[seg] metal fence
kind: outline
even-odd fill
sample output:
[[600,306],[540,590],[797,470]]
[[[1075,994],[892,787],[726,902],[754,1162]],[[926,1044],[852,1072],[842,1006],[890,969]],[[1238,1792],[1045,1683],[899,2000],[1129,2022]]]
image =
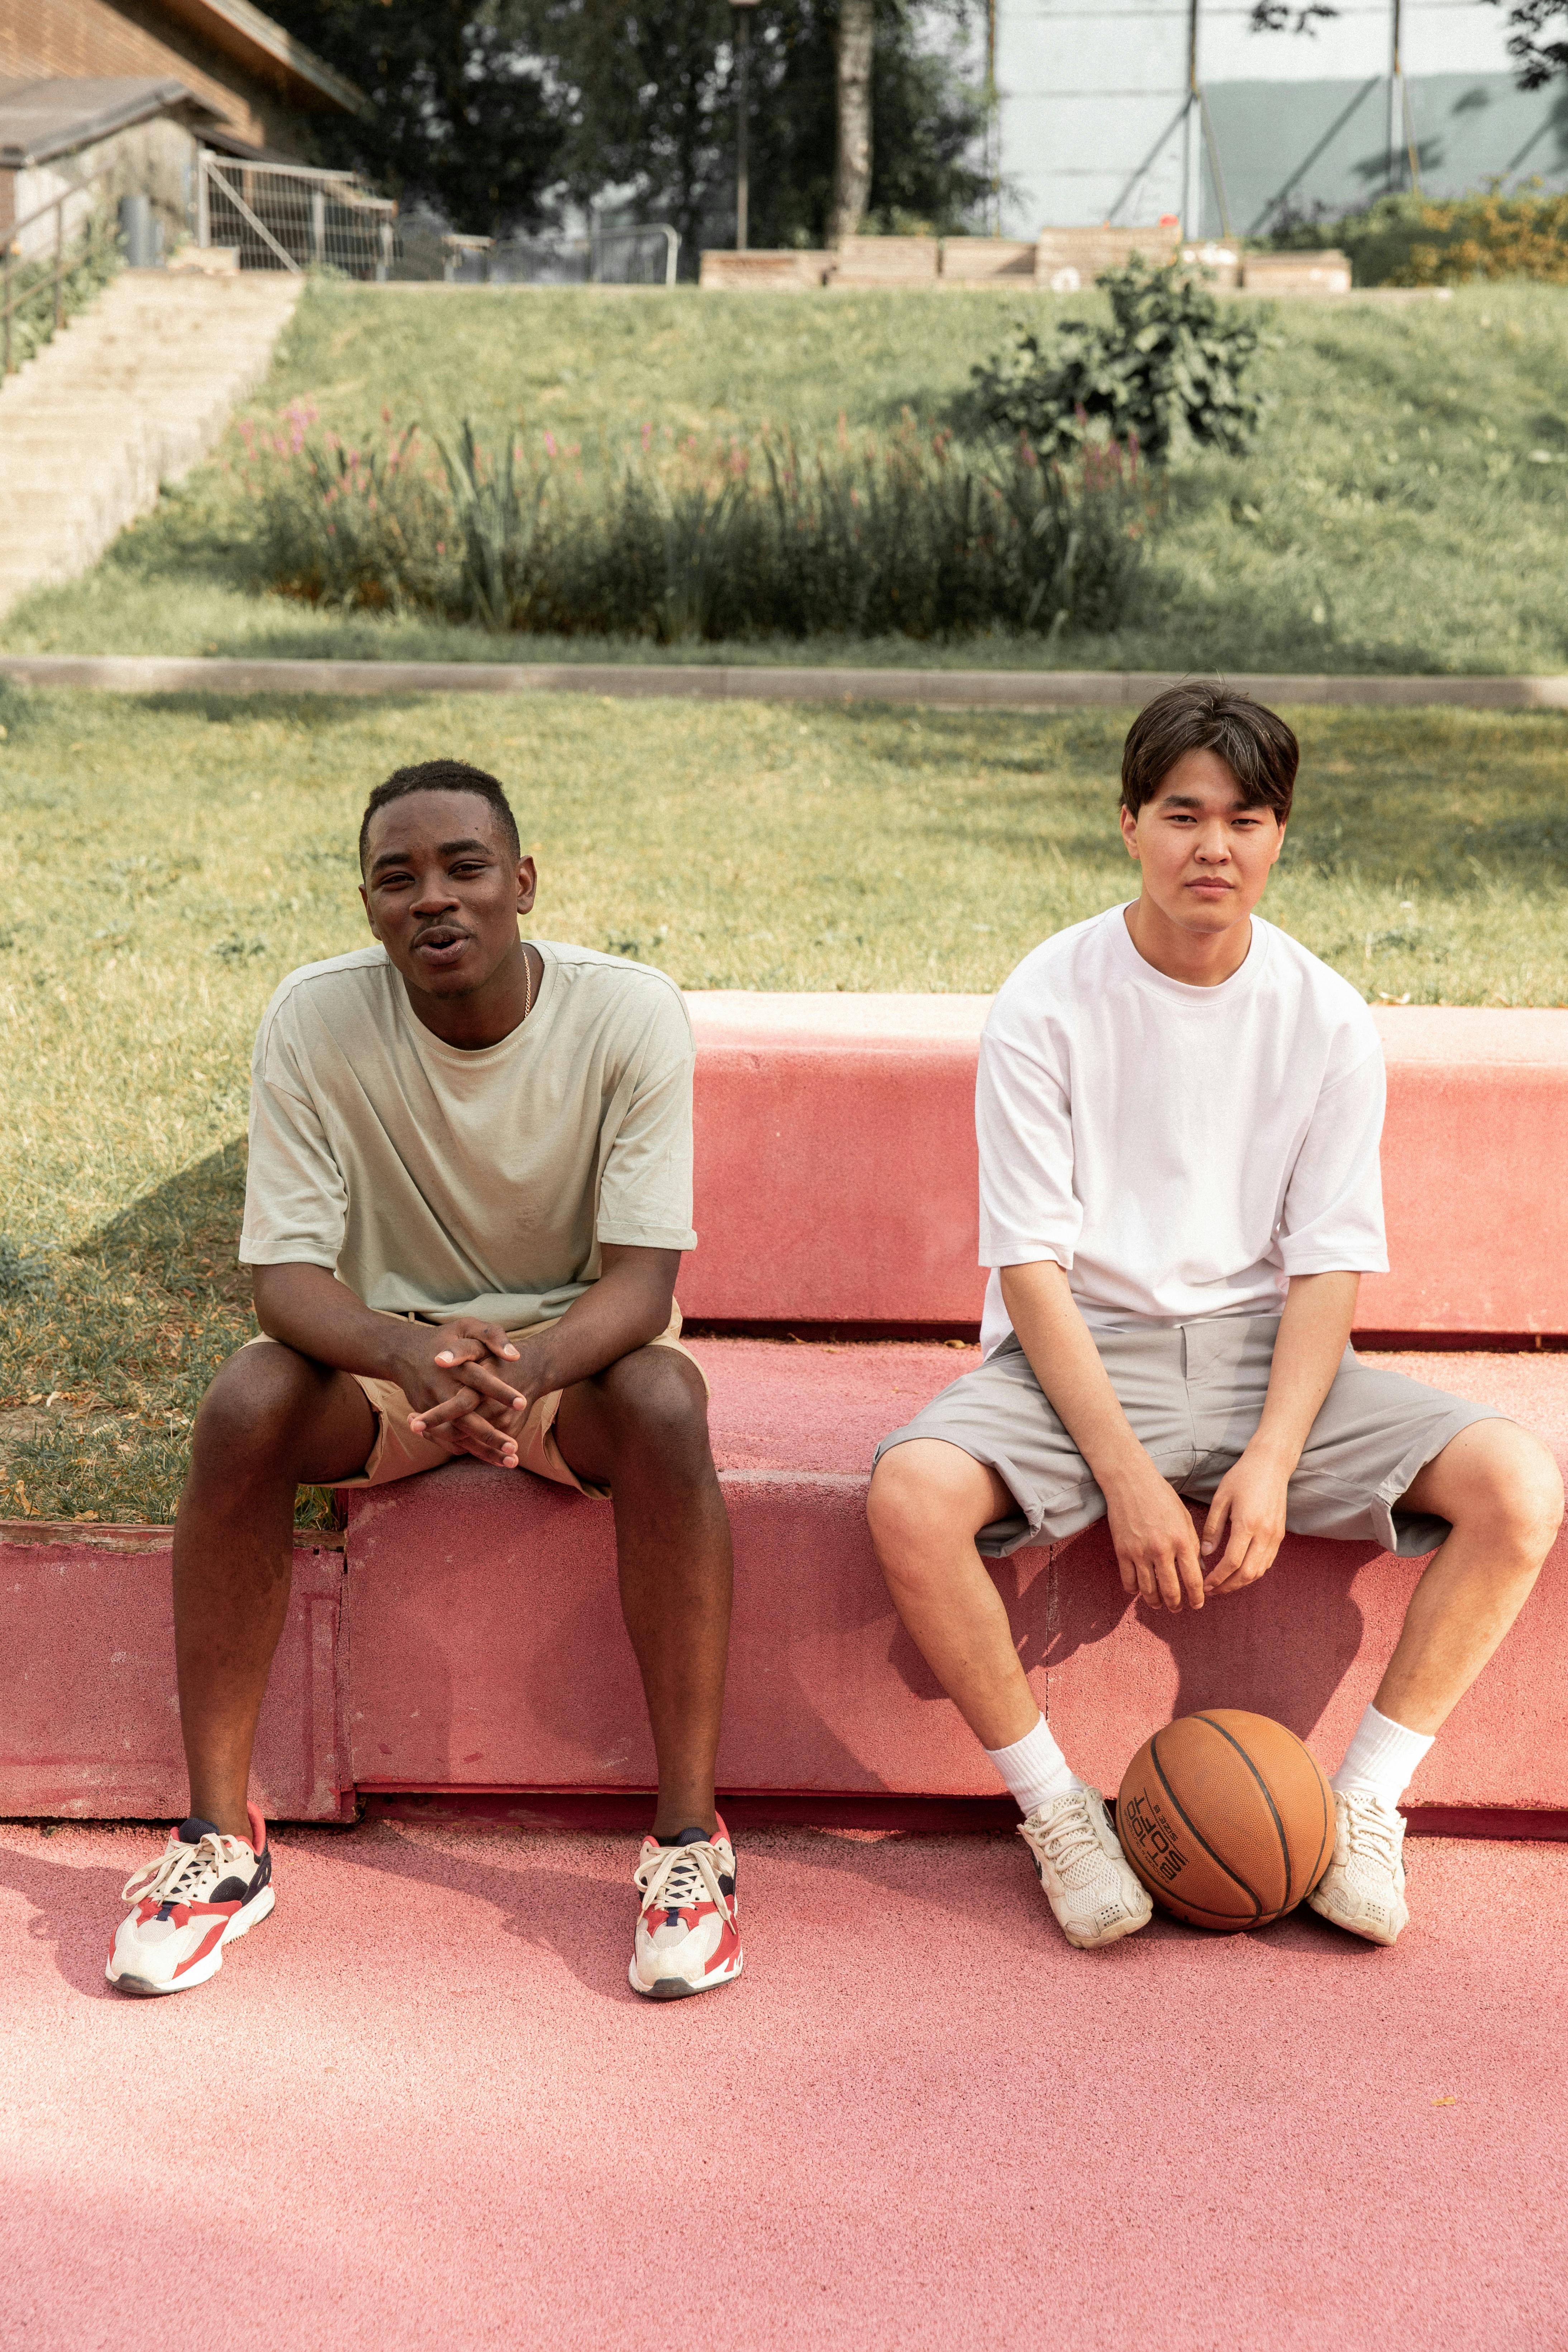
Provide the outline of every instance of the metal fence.
[[453,282],[557,284],[610,283],[673,286],[677,281],[680,243],[679,232],[664,224],[600,227],[584,236],[512,236],[501,239],[447,236],[441,241],[446,256],[443,274]]
[[240,160],[200,150],[195,188],[197,245],[237,247],[241,268],[299,271],[324,267],[361,279],[385,280],[395,256],[395,204],[374,194],[355,173]]

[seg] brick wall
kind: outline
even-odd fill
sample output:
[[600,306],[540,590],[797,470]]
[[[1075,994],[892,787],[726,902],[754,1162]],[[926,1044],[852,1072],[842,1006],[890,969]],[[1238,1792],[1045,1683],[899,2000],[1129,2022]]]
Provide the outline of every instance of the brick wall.
[[236,136],[292,154],[309,155],[310,142],[307,124],[284,99],[281,73],[276,88],[225,58],[154,0],[0,0],[0,78],[176,77],[216,110]]

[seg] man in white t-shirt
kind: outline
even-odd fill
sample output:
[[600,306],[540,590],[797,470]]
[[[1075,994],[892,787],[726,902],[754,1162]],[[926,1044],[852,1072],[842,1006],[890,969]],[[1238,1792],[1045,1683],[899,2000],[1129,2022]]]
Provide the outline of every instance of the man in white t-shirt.
[[[1357,1361],[1349,1346],[1360,1274],[1386,1269],[1378,1157],[1385,1085],[1377,1030],[1357,991],[1254,910],[1281,850],[1300,755],[1289,728],[1247,697],[1193,683],[1161,694],[1134,722],[1123,751],[1121,834],[1142,877],[1139,898],[1056,935],[1027,956],[997,995],[983,1035],[977,1091],[982,1262],[990,1267],[981,1363],[879,1446],[868,1499],[872,1537],[901,1619],[1016,1797],[1041,1883],[1070,1943],[1094,1948],[1138,1929],[1152,1909],[1099,1793],[1079,1781],[1039,1714],[984,1560],[1108,1519],[1124,1590],[1156,1610],[1225,1605],[1268,1570],[1287,1530],[1363,1540],[1430,1559],[1384,1676],[1334,1779],[1336,1847],[1311,1906],[1349,1931],[1388,1946],[1406,1922],[1399,1798],[1446,1717],[1503,1638],[1529,1593],[1563,1517],[1563,1483],[1545,1446],[1489,1409]],[[1200,1538],[1184,1497],[1205,1511]]]
[[642,1897],[629,1975],[634,1990],[664,2000],[731,1982],[742,1971],[733,1850],[713,1801],[731,1602],[731,1534],[707,1437],[705,1377],[680,1342],[672,1286],[691,1224],[693,1038],[680,991],[664,973],[586,949],[521,940],[536,882],[501,785],[464,762],[442,761],[400,771],[372,793],[361,829],[362,896],[376,945],[291,973],[268,1005],[256,1045],[242,1262],[251,1268],[261,1333],[222,1368],[198,1412],[174,1540],[174,1631],[191,1809],[161,1856],[131,1879],[107,1973],[121,1991],[162,1995],[208,1981],[230,1944],[273,1908],[272,1854],[247,1785],[258,1714],[288,1603],[296,1487],[379,1486],[466,1456],[613,1501],[623,1612],[641,1671],[658,1766],[658,1809],[634,1876]]

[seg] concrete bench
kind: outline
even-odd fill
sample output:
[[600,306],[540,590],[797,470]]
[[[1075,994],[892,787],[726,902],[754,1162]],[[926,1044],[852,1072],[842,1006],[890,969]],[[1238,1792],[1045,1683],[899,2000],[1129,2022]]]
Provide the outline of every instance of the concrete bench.
[[844,289],[898,288],[935,285],[939,271],[939,241],[933,236],[860,236],[843,238],[829,255],[828,285]]
[[[349,1496],[342,1549],[300,1540],[290,1611],[264,1711],[255,1776],[259,1802],[279,1818],[342,1819],[359,1793],[627,1792],[650,1786],[653,1758],[616,1597],[612,1522],[604,1507],[523,1477],[462,1463],[383,1491]],[[978,1359],[974,1349],[898,1342],[853,1346],[701,1338],[692,1342],[713,1383],[713,1442],[737,1543],[737,1595],[721,1778],[731,1790],[850,1800],[989,1797],[995,1788],[982,1757],[899,1625],[872,1560],[862,1512],[875,1442]],[[1062,1546],[1028,1548],[997,1568],[998,1581],[1042,1706],[1081,1768],[1111,1786],[1151,1727],[1203,1705],[1242,1705],[1285,1719],[1331,1761],[1373,1692],[1420,1565],[1362,1547],[1289,1538],[1270,1577],[1247,1595],[1173,1621],[1128,1602],[1102,1528]],[[12,1526],[0,1529],[0,1814],[140,1817],[177,1811],[184,1790],[174,1685],[167,1531]],[[1542,1833],[1568,1834],[1568,1700],[1561,1664],[1568,1641],[1568,1539],[1563,1539],[1515,1634],[1433,1750],[1411,1794],[1437,1824],[1510,1812]],[[1386,1359],[1418,1377],[1498,1405],[1545,1435],[1568,1470],[1568,1354],[1439,1354]]]
[[[893,1334],[934,1327],[941,1341],[697,1338],[713,1388],[714,1445],[736,1534],[739,1580],[722,1778],[728,1789],[856,1807],[894,1797],[969,1799],[994,1793],[984,1760],[897,1624],[863,1528],[864,1491],[874,1443],[971,1363],[982,1284],[974,1261],[973,1070],[984,999],[710,996],[691,999],[699,1042],[697,1252],[682,1270],[681,1302],[691,1323]],[[649,1786],[652,1763],[633,1663],[618,1618],[609,1512],[563,1491],[464,1463],[349,1503],[342,1543],[300,1539],[291,1611],[263,1717],[256,1777],[262,1803],[281,1818],[341,1819],[359,1792],[628,1791]],[[1396,1010],[1381,1016],[1392,1076],[1384,1169],[1395,1271],[1363,1286],[1367,1329],[1439,1340],[1568,1334],[1568,1229],[1558,1140],[1568,1131],[1568,1013]],[[1222,1702],[1279,1715],[1331,1759],[1373,1688],[1419,1565],[1359,1548],[1292,1540],[1255,1592],[1173,1622],[1127,1603],[1102,1529],[1005,1562],[997,1578],[1043,1706],[1082,1768],[1112,1783],[1150,1728],[1179,1711]],[[168,1592],[168,1530],[40,1527],[0,1525],[0,1814],[153,1815],[183,1802]],[[1426,1820],[1568,1833],[1568,1701],[1560,1664],[1568,1634],[1568,1546],[1560,1543],[1518,1632],[1439,1741],[1412,1791]],[[1545,1436],[1568,1467],[1568,1353],[1401,1354],[1413,1374],[1496,1404]]]
[[[886,1331],[977,1329],[985,1279],[978,1268],[973,1089],[979,1035],[990,1000],[962,996],[746,994],[736,991],[689,997],[698,1040],[696,1252],[682,1268],[680,1304],[691,1320],[732,1326],[848,1326]],[[1389,1109],[1383,1158],[1392,1272],[1363,1282],[1360,1330],[1405,1339],[1568,1335],[1568,1193],[1560,1139],[1568,1134],[1568,1012],[1390,1008],[1377,1013],[1389,1067]]]

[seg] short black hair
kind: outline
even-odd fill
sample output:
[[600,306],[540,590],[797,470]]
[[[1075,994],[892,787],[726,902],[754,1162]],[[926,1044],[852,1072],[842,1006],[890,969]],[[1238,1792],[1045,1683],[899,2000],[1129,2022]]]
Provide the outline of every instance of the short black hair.
[[1188,680],[1164,689],[1143,708],[1127,735],[1121,758],[1122,803],[1134,816],[1152,798],[1177,762],[1191,751],[1212,750],[1228,767],[1247,806],[1268,806],[1282,825],[1289,815],[1300,751],[1293,731],[1278,715],[1246,694],[1215,683]]
[[460,760],[439,759],[399,769],[371,792],[362,820],[359,836],[359,860],[363,873],[369,831],[374,815],[395,800],[418,792],[443,792],[476,795],[488,801],[513,864],[521,857],[521,841],[516,821],[501,783],[495,777]]

